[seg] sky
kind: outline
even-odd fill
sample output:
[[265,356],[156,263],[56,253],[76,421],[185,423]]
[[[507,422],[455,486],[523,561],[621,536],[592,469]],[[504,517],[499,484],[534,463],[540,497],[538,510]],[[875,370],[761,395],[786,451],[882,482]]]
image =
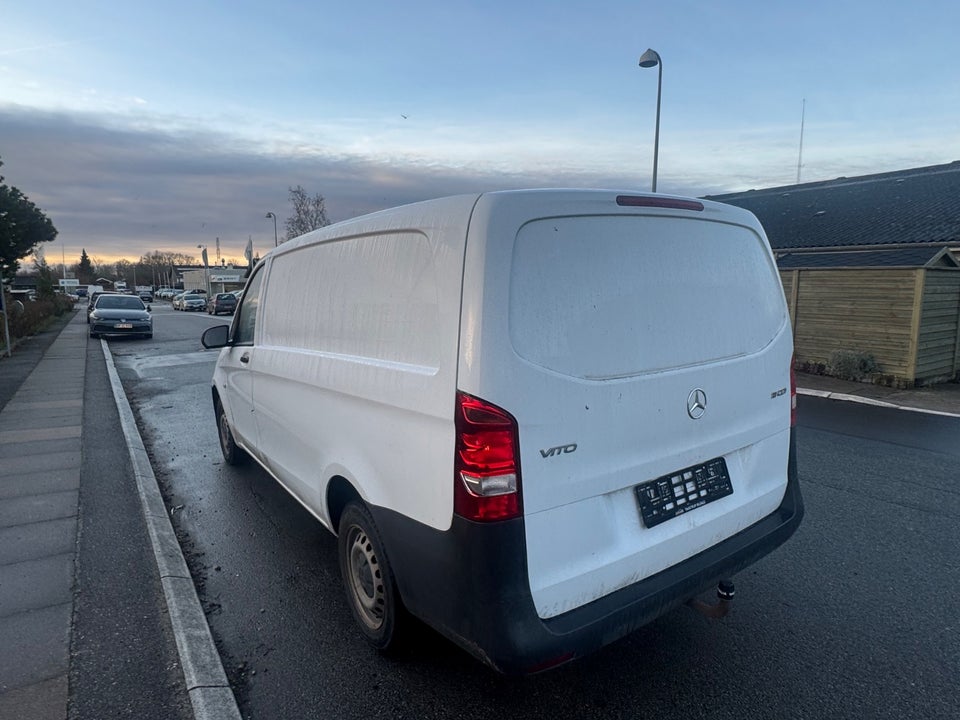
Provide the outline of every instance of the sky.
[[[596,187],[648,191],[651,183],[659,69],[662,73],[658,192],[694,196],[794,184],[798,179],[808,182],[946,163],[960,159],[960,61],[957,50],[960,4],[956,0],[755,2],[562,0],[355,2],[260,0],[143,2],[34,0],[4,3],[0,25],[0,158],[6,183],[18,187],[51,218],[60,235],[45,247],[48,262],[74,264],[83,248],[95,260],[135,259],[155,250],[211,255],[240,260],[249,237],[260,255],[274,245],[273,211],[282,241],[291,186],[322,195],[333,222],[392,206],[451,194],[523,187]],[[660,53],[662,68],[640,68],[637,60],[648,47]]]

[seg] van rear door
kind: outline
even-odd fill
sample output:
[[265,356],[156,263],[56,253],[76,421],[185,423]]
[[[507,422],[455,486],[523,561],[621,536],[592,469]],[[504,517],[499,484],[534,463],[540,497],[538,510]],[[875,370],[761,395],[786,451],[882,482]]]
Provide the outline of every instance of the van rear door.
[[[772,253],[757,220],[747,212],[714,203],[653,197],[654,208],[623,201],[611,192],[546,192],[484,195],[475,211],[467,244],[467,270],[484,269],[482,282],[465,276],[460,388],[510,411],[519,424],[521,478],[530,588],[540,618],[551,618],[654,574],[695,555],[763,518],[778,507],[786,489],[790,426],[790,369],[792,342],[784,298]],[[474,301],[483,309],[479,315],[468,311]]]

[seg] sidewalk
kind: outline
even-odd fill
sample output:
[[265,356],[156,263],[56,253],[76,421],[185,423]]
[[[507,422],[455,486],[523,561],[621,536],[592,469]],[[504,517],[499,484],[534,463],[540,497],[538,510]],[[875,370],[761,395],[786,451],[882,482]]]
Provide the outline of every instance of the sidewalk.
[[140,438],[109,353],[104,356],[100,343],[90,344],[83,309],[18,346],[19,357],[0,359],[0,649],[0,717],[4,720],[51,720],[128,715],[148,720],[174,719],[235,720],[240,717]]
[[797,373],[796,378],[799,394],[823,397],[846,401],[852,401],[897,408],[960,416],[960,383],[946,383],[925,387],[901,390],[872,384],[847,381],[825,376]]
[[65,718],[67,710],[69,660],[78,521],[83,397],[87,335],[82,313],[78,312],[54,339],[35,337],[16,350],[13,358],[0,359],[0,385],[9,399],[0,412],[0,648],[0,718]]

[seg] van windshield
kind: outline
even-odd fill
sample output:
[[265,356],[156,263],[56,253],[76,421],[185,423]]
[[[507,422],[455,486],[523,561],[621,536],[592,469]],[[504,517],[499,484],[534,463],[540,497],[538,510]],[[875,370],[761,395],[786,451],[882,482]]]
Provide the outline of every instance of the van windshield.
[[755,353],[769,344],[786,322],[786,308],[777,272],[761,238],[749,228],[707,220],[641,216],[551,218],[525,224],[517,234],[511,272],[509,321],[511,341],[517,353],[528,361],[565,375],[587,379],[610,379],[700,364]]

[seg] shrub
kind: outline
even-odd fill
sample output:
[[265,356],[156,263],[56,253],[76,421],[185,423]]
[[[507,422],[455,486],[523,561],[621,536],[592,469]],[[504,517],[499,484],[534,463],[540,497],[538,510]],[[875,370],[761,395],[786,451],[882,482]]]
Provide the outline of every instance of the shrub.
[[22,338],[35,334],[44,328],[53,317],[60,317],[66,312],[72,309],[74,303],[67,296],[58,294],[51,299],[28,301],[20,303],[7,294],[4,304],[8,315],[8,325],[10,333],[12,339]]
[[841,379],[857,381],[863,380],[864,378],[880,371],[880,367],[875,358],[872,354],[857,351],[845,350],[837,350],[831,353],[826,370],[828,374]]

